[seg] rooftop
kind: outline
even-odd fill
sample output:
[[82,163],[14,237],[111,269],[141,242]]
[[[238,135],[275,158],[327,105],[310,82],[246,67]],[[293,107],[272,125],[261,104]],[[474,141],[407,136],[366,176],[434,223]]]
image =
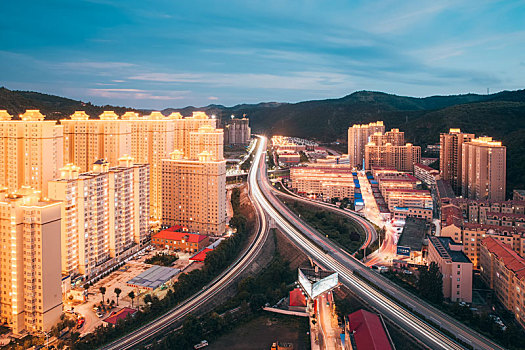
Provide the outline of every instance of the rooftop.
[[292,306],[305,306],[307,305],[305,296],[300,288],[296,288],[289,292],[289,305]]
[[383,323],[378,315],[364,310],[359,310],[349,315],[348,314],[349,329],[353,334],[353,338],[357,349],[370,350],[384,350],[393,349],[389,335],[383,324]]
[[454,247],[460,249],[463,245],[455,242],[449,237],[439,237],[431,236],[430,239],[431,244],[435,247],[440,256],[445,259],[449,259],[453,262],[462,263],[472,263],[462,250],[457,250],[451,249],[451,246],[456,246]]
[[409,247],[413,251],[422,251],[423,241],[425,237],[427,232],[425,220],[409,217],[406,220],[403,230],[398,242],[398,246]]
[[208,252],[212,251],[213,249],[208,248],[204,248],[204,249],[193,256],[189,259],[189,260],[201,262],[204,262]]
[[165,239],[179,241],[184,240],[188,242],[194,243],[198,243],[207,238],[207,236],[193,233],[188,233],[186,228],[178,229],[182,226],[176,226],[162,231],[152,236],[152,238]]
[[443,180],[436,180],[436,185],[438,196],[440,199],[445,198],[454,198],[456,197],[449,181]]
[[102,320],[104,322],[114,325],[116,324],[118,320],[123,320],[129,315],[133,315],[137,310],[131,308],[125,307],[113,313],[108,317]]
[[497,256],[498,260],[502,261],[507,269],[513,272],[519,279],[523,279],[525,276],[525,259],[517,253],[509,246],[491,237],[488,237],[482,240],[481,244],[486,247],[488,251]]
[[173,268],[162,266],[153,266],[135,277],[127,282],[127,284],[132,286],[154,290],[163,284],[169,281],[178,274],[181,270]]

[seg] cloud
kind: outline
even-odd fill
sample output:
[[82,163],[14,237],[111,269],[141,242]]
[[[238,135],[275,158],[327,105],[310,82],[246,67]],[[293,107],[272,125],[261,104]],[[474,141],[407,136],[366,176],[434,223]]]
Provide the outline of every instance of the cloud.
[[136,64],[125,62],[98,61],[81,61],[77,62],[64,62],[59,64],[59,66],[64,67],[75,69],[113,69],[128,68],[136,66]]
[[90,96],[107,98],[114,99],[126,99],[149,100],[178,100],[185,99],[185,95],[188,91],[183,91],[173,92],[167,95],[160,95],[153,92],[139,89],[113,89],[109,88],[107,89],[88,89],[88,95]]
[[215,96],[211,96],[207,98],[210,100],[219,100],[219,98]]

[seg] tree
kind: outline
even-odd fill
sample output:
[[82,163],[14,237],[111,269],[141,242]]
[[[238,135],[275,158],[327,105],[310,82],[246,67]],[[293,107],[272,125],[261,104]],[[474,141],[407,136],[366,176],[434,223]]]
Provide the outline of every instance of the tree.
[[432,262],[428,267],[426,266],[421,267],[419,271],[419,277],[417,285],[419,291],[422,297],[433,303],[440,305],[443,301],[443,277],[439,269],[439,267],[436,262]]
[[133,300],[134,302],[135,295],[134,291],[130,291],[128,294],[128,297],[131,299],[132,303],[131,302],[133,308]]
[[117,307],[119,304],[119,295],[120,295],[122,291],[121,289],[117,287],[117,288],[114,289],[115,295],[116,293],[117,301]]
[[102,295],[102,303],[104,303],[104,296],[106,291],[106,287],[102,286],[99,289],[99,290]]

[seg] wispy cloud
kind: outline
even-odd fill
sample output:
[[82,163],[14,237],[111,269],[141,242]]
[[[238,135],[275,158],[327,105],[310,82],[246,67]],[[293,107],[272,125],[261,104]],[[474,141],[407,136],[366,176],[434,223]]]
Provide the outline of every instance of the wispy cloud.
[[169,94],[156,94],[153,92],[137,89],[109,89],[88,89],[88,95],[91,96],[108,98],[117,99],[127,99],[150,100],[181,100],[186,98],[187,91],[173,92]]
[[77,62],[66,62],[59,64],[64,67],[75,69],[93,69],[97,70],[112,69],[129,68],[137,65],[132,63],[126,62],[120,62],[88,61],[79,61]]

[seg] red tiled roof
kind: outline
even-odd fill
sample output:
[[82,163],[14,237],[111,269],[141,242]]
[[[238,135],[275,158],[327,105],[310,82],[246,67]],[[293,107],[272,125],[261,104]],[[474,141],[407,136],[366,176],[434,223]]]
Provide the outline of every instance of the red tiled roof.
[[364,310],[358,310],[348,316],[350,331],[354,333],[353,335],[357,349],[362,350],[385,350],[392,349],[391,343],[389,338],[378,315]]
[[289,292],[289,300],[290,298],[289,305],[292,306],[298,306],[302,307],[307,305],[306,303],[306,299],[302,292],[300,288],[295,288],[295,289]]
[[517,213],[510,213],[492,212],[487,212],[487,219],[490,215],[491,219],[493,217],[502,218],[506,217],[507,218],[525,218],[525,214]]
[[520,279],[525,278],[525,259],[515,252],[511,247],[506,244],[499,241],[491,237],[488,237],[482,240],[481,244],[485,246],[489,252],[496,255],[499,260],[503,262],[506,268],[513,272]]
[[126,318],[129,315],[133,315],[137,310],[130,308],[125,307],[120,310],[115,312],[110,316],[104,319],[103,321],[107,323],[115,325],[116,324],[118,320],[122,319],[122,320]]
[[205,259],[208,252],[213,250],[214,249],[206,248],[204,249],[189,259],[190,260],[202,262],[204,262]]
[[193,243],[197,243],[207,238],[207,236],[193,233],[176,231],[171,231],[170,229],[166,229],[166,230],[161,231],[153,236],[152,238],[165,239],[179,241],[183,239],[185,239],[189,242]]

